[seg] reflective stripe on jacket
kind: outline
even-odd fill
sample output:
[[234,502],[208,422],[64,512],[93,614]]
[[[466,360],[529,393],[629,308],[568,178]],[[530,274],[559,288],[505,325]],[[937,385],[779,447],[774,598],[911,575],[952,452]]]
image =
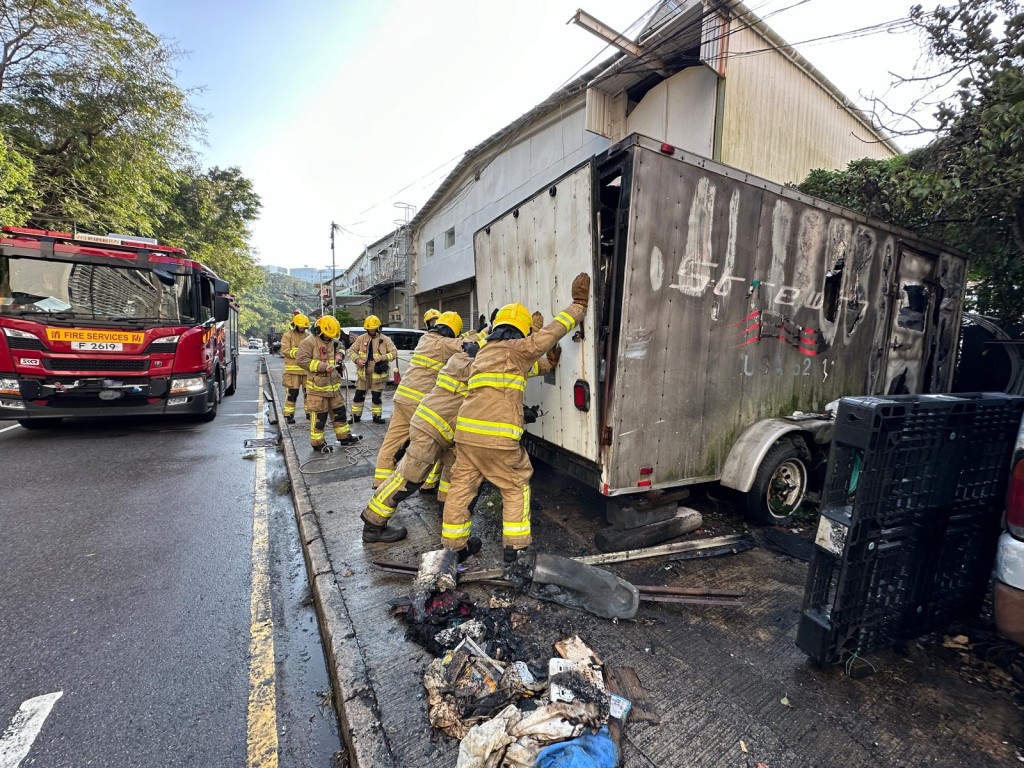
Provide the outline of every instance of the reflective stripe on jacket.
[[309,394],[327,397],[340,396],[341,377],[335,367],[335,359],[343,359],[344,353],[338,342],[326,342],[309,333],[299,344],[295,360],[301,372],[307,372],[306,390]]
[[453,355],[439,372],[434,387],[421,401],[414,414],[410,423],[410,430],[421,430],[427,434],[436,442],[447,447],[454,443],[454,425],[460,408],[464,402],[468,390],[466,383],[474,360],[468,354],[460,351]]
[[523,408],[526,378],[531,375],[541,375],[551,370],[551,364],[545,359],[541,359],[559,340],[576,327],[586,310],[580,305],[572,304],[549,324],[525,338],[501,341],[491,341],[481,348],[475,357],[468,382],[468,393],[456,420],[455,440],[457,444],[506,449],[516,449],[524,431]]
[[409,366],[395,394],[395,400],[418,404],[433,388],[439,372],[452,356],[462,350],[463,338],[449,338],[435,332],[429,331],[422,336],[413,352]]
[[280,349],[285,361],[285,373],[307,373],[297,364],[296,359],[299,345],[303,339],[307,338],[309,334],[304,331],[288,330],[282,336]]

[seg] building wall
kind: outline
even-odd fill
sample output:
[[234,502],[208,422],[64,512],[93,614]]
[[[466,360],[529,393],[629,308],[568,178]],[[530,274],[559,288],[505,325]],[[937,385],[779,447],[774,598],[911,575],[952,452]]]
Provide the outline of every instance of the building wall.
[[[422,222],[414,236],[416,247],[416,284],[414,288],[418,304],[430,305],[429,291],[474,276],[473,234],[539,188],[608,146],[609,140],[584,131],[584,100],[581,96],[575,103],[565,106],[556,118],[528,133],[479,170],[479,179],[475,178],[477,170],[471,166],[450,195],[450,200]],[[445,233],[454,227],[454,245],[445,244]],[[430,240],[433,244],[433,256],[427,256]]]
[[[843,169],[850,161],[866,157],[880,159],[893,156],[894,152],[874,136],[863,123],[842,107],[828,91],[754,30],[734,21],[729,41],[729,56],[725,61],[725,93],[722,132],[722,162],[781,184],[800,181],[814,168]],[[743,57],[743,51],[764,51]]]

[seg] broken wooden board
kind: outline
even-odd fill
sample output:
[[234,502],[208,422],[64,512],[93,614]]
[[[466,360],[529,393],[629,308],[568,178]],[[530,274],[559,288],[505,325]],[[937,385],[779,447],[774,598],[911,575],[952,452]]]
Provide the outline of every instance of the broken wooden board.
[[643,722],[653,725],[660,725],[660,718],[655,709],[651,698],[642,685],[633,668],[629,667],[618,667],[607,664],[603,667],[606,689],[611,693],[615,693],[631,702],[630,720]]
[[670,519],[635,528],[626,529],[610,528],[599,531],[595,536],[595,544],[601,552],[610,552],[648,547],[692,532],[704,526],[701,514],[696,510],[679,506],[677,513]]
[[592,665],[601,666],[603,663],[596,653],[585,644],[578,635],[577,635],[557,641],[554,645],[556,652],[564,659],[581,662],[585,664]]

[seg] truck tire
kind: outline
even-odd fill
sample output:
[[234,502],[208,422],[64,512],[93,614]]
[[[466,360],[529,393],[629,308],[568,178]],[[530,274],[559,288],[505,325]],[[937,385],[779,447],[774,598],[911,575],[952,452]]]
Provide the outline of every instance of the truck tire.
[[43,430],[57,428],[62,422],[63,418],[35,418],[33,419],[19,419],[18,422],[22,427],[28,430]]
[[223,391],[223,386],[222,375],[219,368],[211,383],[211,387],[208,395],[213,401],[212,407],[206,412],[198,416],[198,420],[202,422],[211,422],[216,418]]
[[786,523],[804,500],[809,485],[808,450],[801,440],[798,445],[793,439],[783,438],[775,443],[768,451],[758,470],[751,488],[746,495],[746,517],[751,522],[764,525],[776,525]]
[[231,384],[225,388],[224,393],[225,396],[230,396],[235,394],[237,386],[237,378],[238,374],[237,363],[237,359],[232,361],[231,368]]

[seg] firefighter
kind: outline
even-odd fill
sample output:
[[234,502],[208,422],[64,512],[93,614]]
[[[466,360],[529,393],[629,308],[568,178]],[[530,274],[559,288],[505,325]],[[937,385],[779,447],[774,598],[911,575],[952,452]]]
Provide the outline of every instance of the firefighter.
[[[283,385],[287,392],[284,410],[287,424],[295,424],[294,416],[298,397],[300,390],[305,390],[305,384],[307,373],[296,362],[299,344],[305,338],[310,327],[310,319],[305,315],[296,311],[292,317],[290,329],[282,335],[281,350],[285,360],[285,367],[283,377]],[[304,410],[307,420],[311,419],[308,401],[308,396],[304,393]]]
[[389,376],[390,365],[397,357],[397,350],[393,342],[381,332],[381,320],[375,315],[369,315],[364,320],[363,327],[366,332],[355,339],[349,348],[348,356],[355,361],[357,377],[355,394],[353,398],[352,413],[353,423],[361,420],[366,393],[369,389],[372,399],[371,410],[373,423],[385,423],[382,414],[382,393]]
[[462,319],[456,312],[445,312],[439,316],[434,326],[421,337],[413,353],[405,376],[396,389],[391,420],[378,453],[372,487],[376,489],[396,469],[396,455],[409,438],[409,424],[413,414],[423,397],[433,389],[438,373],[451,356],[461,349],[463,341],[459,336],[462,330]]
[[486,343],[474,360],[466,398],[458,414],[455,432],[456,460],[443,513],[442,544],[446,548],[458,551],[468,548],[471,531],[470,506],[483,480],[489,480],[502,494],[504,559],[514,563],[518,551],[531,545],[530,506],[530,481],[533,466],[519,441],[524,431],[523,407],[526,375],[540,358],[581,321],[589,301],[590,276],[582,272],[573,280],[571,291],[573,303],[557,315],[554,321],[532,334],[531,314],[520,304],[509,304],[499,310]]
[[429,330],[433,329],[435,323],[442,313],[439,310],[432,308],[425,311],[423,317],[423,322],[426,329]]
[[344,401],[341,394],[342,375],[344,352],[338,342],[341,331],[338,319],[328,315],[317,320],[310,335],[306,336],[299,345],[295,361],[302,371],[308,372],[306,384],[306,404],[312,416],[310,427],[311,448],[321,453],[330,453],[334,448],[325,442],[325,426],[330,419],[339,446],[351,445],[362,439],[350,433]]
[[[464,340],[462,350],[453,354],[438,374],[434,387],[422,400],[415,411],[409,425],[409,445],[397,467],[378,489],[360,516],[364,522],[363,541],[368,543],[397,541],[405,537],[406,529],[401,526],[387,526],[399,503],[422,487],[436,471],[440,472],[441,482],[438,498],[442,502],[448,491],[450,471],[455,461],[454,431],[453,427],[468,389],[468,381],[474,356],[485,341]],[[555,369],[558,358],[555,345],[547,356],[534,364],[527,376],[543,375]],[[462,560],[480,550],[479,540],[474,538],[460,553]],[[543,325],[538,312],[534,314],[534,327],[539,328]]]

